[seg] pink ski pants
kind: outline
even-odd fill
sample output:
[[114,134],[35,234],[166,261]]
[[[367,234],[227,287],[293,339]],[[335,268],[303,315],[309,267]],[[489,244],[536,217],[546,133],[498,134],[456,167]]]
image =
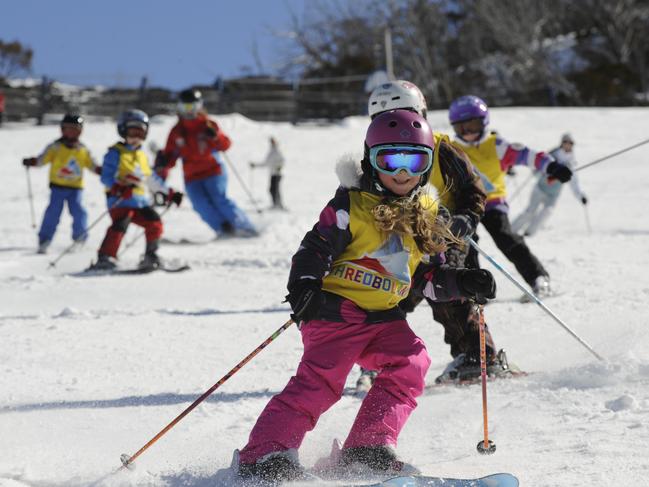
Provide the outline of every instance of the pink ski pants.
[[320,416],[341,398],[347,377],[355,362],[368,369],[380,371],[370,391],[363,402],[344,445],[345,448],[363,446],[396,445],[398,435],[417,404],[416,399],[423,392],[425,375],[431,362],[422,340],[414,334],[405,320],[374,324],[333,322],[313,320],[301,328],[304,352],[296,373],[281,393],[273,397],[262,412],[250,434],[248,443],[240,453],[240,462],[249,464],[270,453],[299,447],[308,431],[314,428]]

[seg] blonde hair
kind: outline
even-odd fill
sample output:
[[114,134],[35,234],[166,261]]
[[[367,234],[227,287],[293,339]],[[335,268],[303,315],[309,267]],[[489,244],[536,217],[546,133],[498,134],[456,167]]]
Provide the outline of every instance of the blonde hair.
[[372,208],[371,212],[374,217],[376,227],[383,232],[390,233],[394,232],[401,236],[409,235],[413,238],[419,250],[426,254],[433,254],[443,252],[447,249],[449,243],[464,246],[464,242],[453,235],[449,228],[450,222],[446,221],[439,213],[435,214],[430,208],[425,208],[421,200],[421,190],[412,196],[396,198],[387,198]]

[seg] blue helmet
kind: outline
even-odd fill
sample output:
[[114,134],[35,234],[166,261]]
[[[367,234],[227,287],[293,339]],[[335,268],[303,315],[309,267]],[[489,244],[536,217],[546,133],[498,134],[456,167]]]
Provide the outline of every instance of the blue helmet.
[[467,95],[454,100],[451,104],[449,110],[449,120],[451,124],[455,124],[461,122],[472,119],[479,118],[483,120],[483,126],[487,126],[489,123],[489,114],[488,107],[484,100],[476,96],[471,95]]
[[124,138],[126,137],[127,129],[131,127],[137,127],[143,129],[146,135],[148,133],[149,123],[149,117],[144,111],[137,109],[131,109],[121,113],[118,119],[117,126],[118,134]]

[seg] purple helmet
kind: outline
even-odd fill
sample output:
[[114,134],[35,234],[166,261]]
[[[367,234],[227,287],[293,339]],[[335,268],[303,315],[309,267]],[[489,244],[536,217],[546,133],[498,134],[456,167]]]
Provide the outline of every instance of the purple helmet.
[[451,104],[449,110],[449,119],[451,124],[457,123],[472,119],[479,118],[483,119],[484,126],[489,125],[489,114],[488,107],[484,100],[476,96],[471,95],[467,95],[454,100]]
[[384,144],[401,144],[425,146],[434,150],[434,140],[432,131],[425,118],[418,114],[409,110],[393,110],[379,114],[373,119],[368,128],[366,134],[365,143],[368,148]]

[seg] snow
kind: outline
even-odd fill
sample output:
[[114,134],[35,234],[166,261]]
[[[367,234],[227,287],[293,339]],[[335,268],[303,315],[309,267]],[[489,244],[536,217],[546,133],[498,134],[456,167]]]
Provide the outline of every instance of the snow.
[[[2,183],[0,265],[0,486],[219,486],[218,470],[229,465],[233,449],[243,446],[258,414],[272,395],[280,391],[294,371],[302,349],[298,331],[292,326],[136,460],[136,470],[116,473],[121,453],[134,453],[289,318],[283,302],[291,255],[336,188],[335,163],[343,153],[360,153],[367,120],[358,116],[330,126],[255,122],[238,115],[218,117],[223,129],[235,140],[229,155],[244,183],[252,187],[261,206],[269,205],[267,172],[250,172],[246,162],[262,160],[271,134],[277,138],[288,162],[282,190],[290,212],[255,214],[236,176],[230,171],[230,193],[265,230],[259,239],[215,241],[187,202],[165,215],[165,236],[176,241],[185,238],[208,243],[201,245],[165,245],[162,257],[187,261],[193,269],[186,273],[82,278],[72,276],[91,263],[109,222],[103,218],[92,231],[86,247],[65,257],[50,271],[47,264],[70,244],[70,217],[65,213],[49,255],[36,255],[22,157],[34,155],[58,135],[58,128],[14,124],[0,131],[0,179]],[[427,389],[401,436],[398,453],[430,475],[475,477],[504,470],[516,474],[524,486],[645,486],[649,477],[649,312],[648,191],[649,167],[646,163],[647,145],[578,173],[587,196],[592,233],[587,230],[584,209],[566,188],[549,227],[527,242],[549,270],[559,295],[546,304],[608,361],[600,362],[534,304],[518,304],[519,291],[494,269],[500,298],[486,308],[486,317],[497,343],[529,376],[489,383],[490,432],[498,450],[493,456],[479,456],[474,445],[483,438],[480,387]],[[492,125],[510,140],[549,150],[566,130],[575,136],[577,158],[581,165],[647,138],[649,111],[645,108],[511,108],[492,110]],[[328,452],[333,438],[344,438],[358,408],[360,400],[346,396],[326,413],[301,447],[302,462],[308,467]],[[426,342],[433,362],[428,377],[431,382],[450,359],[440,326],[432,321],[430,310],[423,304],[410,317],[412,327]],[[90,120],[82,138],[98,159],[117,138],[113,123]],[[106,209],[98,177],[88,174],[85,198],[91,223]],[[31,170],[38,225],[49,196],[46,169]],[[160,117],[152,124],[150,139],[162,144],[174,118]],[[517,277],[513,268],[483,231],[479,244]],[[445,112],[430,112],[433,129],[448,132]],[[531,187],[526,187],[512,205],[513,217],[525,207]],[[136,263],[144,243],[138,243],[121,258],[127,265]],[[528,169],[519,169],[516,178],[509,180],[512,193],[527,177]],[[183,188],[178,168],[170,178],[172,185]],[[133,227],[124,240],[129,241],[141,231]]]

